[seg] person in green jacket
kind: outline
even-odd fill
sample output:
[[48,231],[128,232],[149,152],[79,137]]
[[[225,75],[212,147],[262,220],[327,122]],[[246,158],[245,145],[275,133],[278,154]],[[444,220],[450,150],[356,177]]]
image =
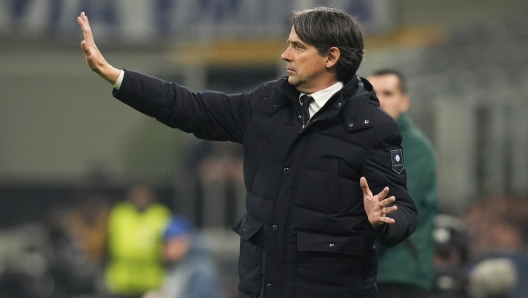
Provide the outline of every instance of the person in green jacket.
[[417,207],[419,224],[414,234],[404,241],[396,246],[389,248],[376,244],[379,260],[377,281],[379,298],[408,298],[429,297],[433,284],[433,265],[434,243],[433,238],[434,220],[437,212],[436,165],[435,153],[429,140],[413,123],[410,116],[407,112],[411,103],[406,88],[405,79],[398,71],[387,69],[374,72],[368,79],[371,83],[380,101],[381,108],[396,120],[400,129],[403,141],[402,145],[407,175],[407,187]]

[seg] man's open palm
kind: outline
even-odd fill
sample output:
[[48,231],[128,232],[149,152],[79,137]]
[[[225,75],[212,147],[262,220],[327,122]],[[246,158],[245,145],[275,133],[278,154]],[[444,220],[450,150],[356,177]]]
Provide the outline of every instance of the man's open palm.
[[91,70],[97,73],[114,85],[120,75],[120,70],[117,69],[108,64],[95,44],[93,35],[89,23],[88,18],[83,11],[77,19],[83,33],[84,39],[81,43],[81,47],[83,51],[85,56],[86,62]]

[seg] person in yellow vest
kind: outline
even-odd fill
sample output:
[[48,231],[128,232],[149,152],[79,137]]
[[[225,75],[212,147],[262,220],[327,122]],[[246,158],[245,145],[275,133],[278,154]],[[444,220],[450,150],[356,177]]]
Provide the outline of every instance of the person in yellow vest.
[[171,217],[171,211],[165,206],[155,201],[155,196],[152,190],[145,186],[134,186],[128,194],[127,200],[116,204],[110,213],[108,225],[108,261],[105,271],[105,281],[108,292],[115,297],[139,297],[150,290],[159,288],[162,283],[165,273],[162,251],[164,229]]

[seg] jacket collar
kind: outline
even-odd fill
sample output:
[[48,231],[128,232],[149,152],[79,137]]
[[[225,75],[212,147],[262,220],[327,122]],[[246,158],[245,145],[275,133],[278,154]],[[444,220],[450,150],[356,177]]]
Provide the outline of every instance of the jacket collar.
[[345,98],[345,103],[344,108],[341,114],[343,119],[343,124],[348,132],[365,129],[372,127],[371,111],[369,107],[371,103],[379,107],[379,101],[376,97],[371,84],[366,79],[356,76],[355,80],[357,83],[357,87],[353,93],[350,88],[343,90],[343,98]]
[[[300,94],[300,92],[294,87],[288,83],[288,78],[287,76],[280,79],[279,80],[279,89],[281,89],[290,99],[295,101],[295,100],[299,98]],[[279,101],[282,99],[278,97],[277,96],[276,100]]]
[[[288,83],[288,76],[279,79],[279,87],[292,100],[297,101],[300,95],[300,93],[295,87]],[[359,77],[353,76],[349,81],[344,83],[344,85],[342,89],[335,94],[341,93],[344,98],[348,97],[354,94],[358,88],[359,82],[358,84]]]
[[[375,95],[372,85],[365,79],[358,76],[354,76],[343,86],[344,87],[333,96],[338,98],[332,101],[331,106],[328,110],[334,110],[332,113],[341,115],[345,129],[349,132],[368,128],[372,126],[369,105],[374,104],[379,107],[379,102]],[[288,83],[287,77],[284,77],[279,80],[279,84],[278,88],[288,96],[290,100],[294,101],[299,98],[300,92],[294,87]],[[273,98],[275,108],[278,109],[288,103],[280,97]]]

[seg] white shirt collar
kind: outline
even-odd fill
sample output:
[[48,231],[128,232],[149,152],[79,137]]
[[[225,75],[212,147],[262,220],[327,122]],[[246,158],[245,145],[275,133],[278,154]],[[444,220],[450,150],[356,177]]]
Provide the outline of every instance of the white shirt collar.
[[[314,100],[310,106],[310,114],[312,115],[324,106],[329,99],[336,93],[343,88],[344,84],[339,81],[333,85],[328,87],[325,89],[315,92],[309,95],[314,99]],[[301,93],[300,96],[307,94],[305,93]]]

